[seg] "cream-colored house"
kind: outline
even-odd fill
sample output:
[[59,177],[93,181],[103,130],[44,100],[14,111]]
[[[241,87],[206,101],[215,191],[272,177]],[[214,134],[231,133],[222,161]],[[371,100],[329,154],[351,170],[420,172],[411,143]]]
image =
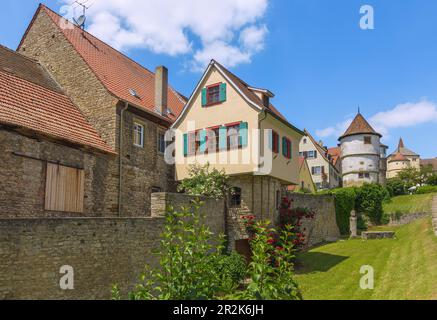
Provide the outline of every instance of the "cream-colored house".
[[305,130],[305,135],[300,142],[299,149],[300,155],[306,159],[314,182],[318,190],[332,189],[340,187],[341,183],[341,174],[338,163],[340,159],[332,156],[327,148],[323,146],[323,143],[317,142],[307,130]]
[[313,181],[310,169],[307,161],[304,157],[300,157],[299,160],[299,184],[297,185],[290,186],[289,185],[288,190],[292,192],[298,192],[302,191],[314,193],[317,191],[316,187]]
[[[237,215],[252,214],[264,219],[277,220],[281,197],[281,192],[286,186],[299,184],[299,143],[304,133],[292,125],[269,101],[275,96],[268,90],[252,87],[212,59],[182,113],[173,125],[175,131],[176,159],[176,180],[180,181],[188,177],[190,165],[209,163],[211,167],[225,171],[231,178],[232,185],[237,192],[232,196],[231,207]],[[242,239],[237,234],[234,239]],[[238,217],[233,217],[237,224]]]
[[414,168],[420,171],[421,160],[419,155],[407,148],[405,146],[404,142],[402,138],[400,138],[399,144],[397,149],[388,157],[387,168],[387,178],[390,179],[396,177],[400,171],[410,168]]

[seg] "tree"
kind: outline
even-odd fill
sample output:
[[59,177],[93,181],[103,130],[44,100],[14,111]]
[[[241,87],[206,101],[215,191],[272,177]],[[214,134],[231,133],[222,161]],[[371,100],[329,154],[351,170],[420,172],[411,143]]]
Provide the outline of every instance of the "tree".
[[430,185],[437,186],[437,174],[432,174],[434,175],[430,175],[427,179],[427,184]]
[[396,177],[397,178],[392,178],[387,180],[386,187],[389,192],[391,197],[406,195],[407,193],[406,183],[402,180],[400,178]]

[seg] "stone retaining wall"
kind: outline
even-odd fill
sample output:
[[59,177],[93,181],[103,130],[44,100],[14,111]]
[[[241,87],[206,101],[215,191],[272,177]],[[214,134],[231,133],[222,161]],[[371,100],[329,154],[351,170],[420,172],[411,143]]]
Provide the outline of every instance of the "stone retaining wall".
[[[152,217],[146,218],[38,218],[16,219],[0,219],[0,299],[110,299],[112,284],[118,284],[124,294],[133,289],[146,264],[157,265],[157,257],[151,253],[159,246],[160,234],[162,233],[165,221],[164,214],[166,205],[172,204],[176,209],[182,206],[188,206],[194,198],[178,194],[163,194],[153,194],[152,201]],[[205,203],[201,210],[207,215],[206,222],[215,234],[224,233],[224,211],[223,204],[214,200],[203,199]],[[73,266],[75,289],[66,291],[60,289],[59,282],[61,278],[60,268],[65,265]]]

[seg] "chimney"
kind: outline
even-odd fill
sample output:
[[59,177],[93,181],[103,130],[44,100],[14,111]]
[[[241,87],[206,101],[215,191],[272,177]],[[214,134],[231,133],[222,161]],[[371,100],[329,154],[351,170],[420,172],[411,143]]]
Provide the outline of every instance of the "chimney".
[[155,105],[156,111],[160,114],[165,116],[167,111],[168,103],[168,69],[164,66],[160,66],[156,68],[155,75]]

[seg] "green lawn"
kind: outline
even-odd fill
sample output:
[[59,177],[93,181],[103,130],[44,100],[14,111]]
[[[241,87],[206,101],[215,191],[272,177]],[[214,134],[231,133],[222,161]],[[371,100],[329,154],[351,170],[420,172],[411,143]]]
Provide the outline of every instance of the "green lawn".
[[[431,219],[424,219],[402,227],[390,229],[396,232],[396,239],[365,241],[359,239],[342,241],[322,246],[298,255],[298,262],[296,279],[300,286],[305,300],[361,300],[366,299],[380,300],[387,299],[394,300],[437,299],[437,238],[433,233]],[[362,290],[359,286],[360,276],[360,268],[364,265],[371,265],[375,271],[375,290]]]
[[431,209],[432,199],[437,194],[418,194],[416,195],[410,195],[395,197],[389,202],[384,203],[384,210],[385,214],[395,213],[399,212],[403,214],[416,213],[421,213],[425,212],[430,213]]

